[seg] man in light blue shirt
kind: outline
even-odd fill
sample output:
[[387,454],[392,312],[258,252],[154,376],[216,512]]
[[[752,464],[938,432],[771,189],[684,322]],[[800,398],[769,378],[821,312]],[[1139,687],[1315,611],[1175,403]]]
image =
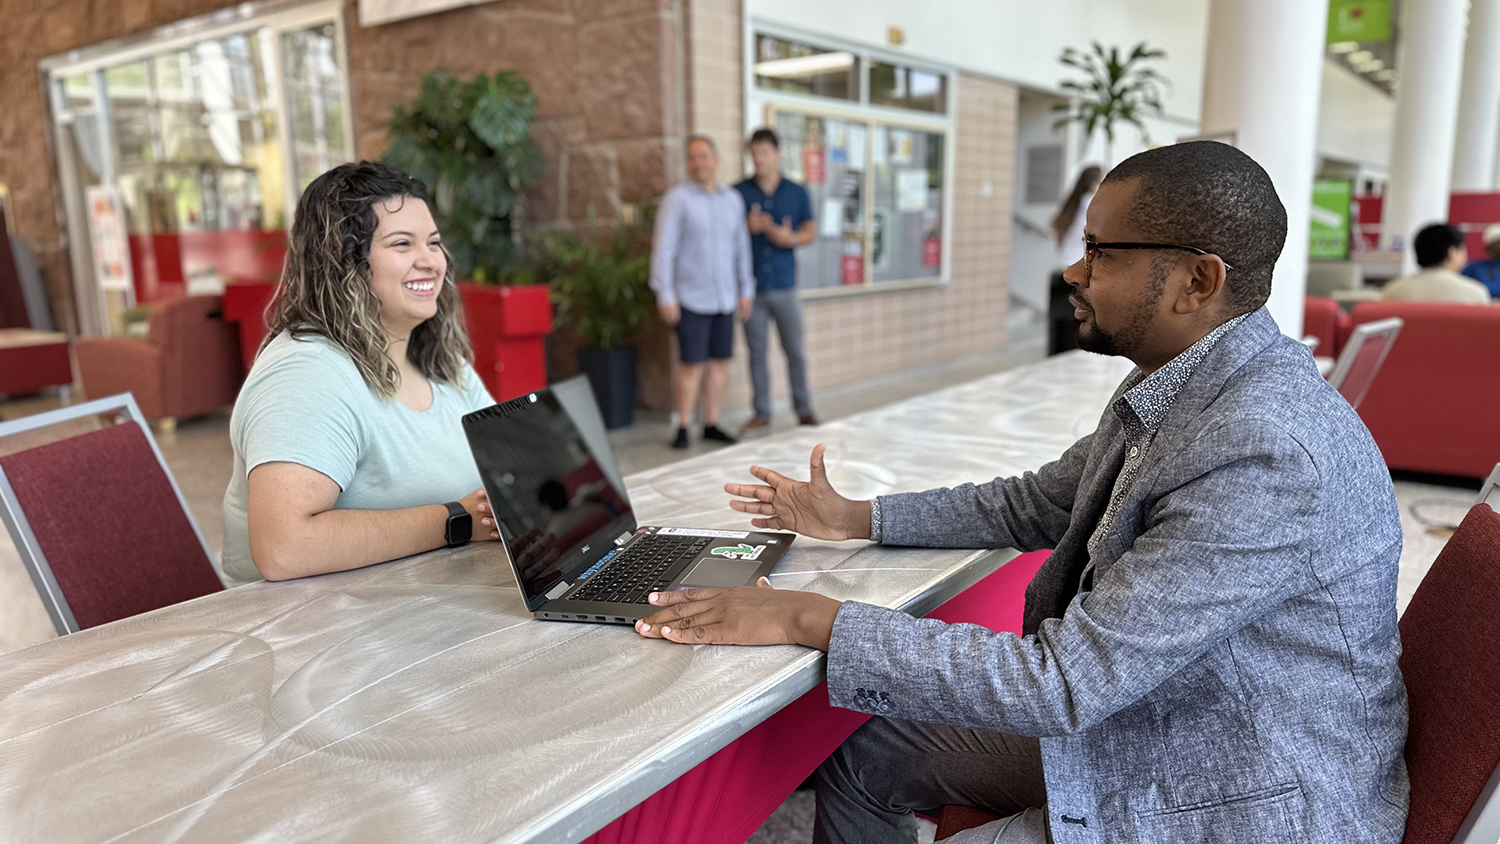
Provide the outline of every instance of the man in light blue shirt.
[[681,361],[675,381],[675,404],[680,420],[673,447],[685,450],[689,445],[687,428],[697,402],[701,378],[703,399],[703,439],[732,444],[736,440],[717,426],[727,380],[727,362],[733,351],[734,320],[748,320],[755,297],[755,279],[751,271],[749,235],[745,225],[746,207],[740,193],[717,182],[718,156],[712,140],[705,135],[692,135],[685,147],[690,182],[674,186],[664,195],[657,217],[650,280],[662,319],[677,330]]

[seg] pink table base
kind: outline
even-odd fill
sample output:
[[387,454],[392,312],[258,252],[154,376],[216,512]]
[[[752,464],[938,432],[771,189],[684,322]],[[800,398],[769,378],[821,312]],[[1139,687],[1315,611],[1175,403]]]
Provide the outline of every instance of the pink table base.
[[[870,716],[829,706],[826,687],[819,685],[586,840],[586,844],[742,844],[822,761]],[[1023,554],[934,610],[929,617],[952,623],[975,623],[997,631],[1020,632],[1025,588],[1048,555],[1045,550]]]

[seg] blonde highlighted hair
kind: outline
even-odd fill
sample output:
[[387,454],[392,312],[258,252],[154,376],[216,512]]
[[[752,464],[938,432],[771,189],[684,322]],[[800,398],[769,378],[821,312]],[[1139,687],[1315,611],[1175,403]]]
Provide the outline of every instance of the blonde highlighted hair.
[[[372,291],[369,258],[378,221],[376,204],[385,201],[429,200],[424,184],[384,164],[363,161],[334,167],[314,180],[301,196],[288,239],[288,249],[282,278],[268,313],[269,331],[262,348],[284,331],[296,338],[319,335],[347,352],[367,385],[384,399],[395,397],[399,372],[386,353],[390,338],[380,319],[381,303]],[[453,264],[450,256],[437,300],[437,314],[414,328],[407,346],[407,359],[431,381],[464,387],[464,365],[472,363],[472,351],[463,323],[461,298],[453,280]]]

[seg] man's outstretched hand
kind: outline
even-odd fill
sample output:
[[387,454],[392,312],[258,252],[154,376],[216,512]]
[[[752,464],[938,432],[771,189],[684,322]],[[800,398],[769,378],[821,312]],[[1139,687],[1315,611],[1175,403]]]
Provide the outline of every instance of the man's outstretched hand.
[[661,610],[635,623],[636,631],[643,636],[690,644],[728,644],[753,645],[798,644],[827,651],[840,602],[815,593],[773,589],[766,578],[761,578],[757,586],[656,592],[650,596],[650,603]]
[[725,491],[746,500],[730,501],[732,509],[762,517],[752,519],[753,527],[791,531],[815,538],[829,540],[868,539],[870,535],[870,507],[867,501],[853,501],[838,494],[829,483],[824,465],[825,444],[819,444],[813,449],[810,460],[810,481],[797,481],[761,466],[752,466],[749,471],[765,485],[726,483]]

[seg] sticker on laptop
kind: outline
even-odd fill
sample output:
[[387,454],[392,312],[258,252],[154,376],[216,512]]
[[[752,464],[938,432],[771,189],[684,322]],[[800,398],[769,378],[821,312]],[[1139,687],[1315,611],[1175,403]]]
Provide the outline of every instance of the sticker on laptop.
[[749,536],[749,532],[737,531],[707,530],[671,527],[664,527],[657,530],[657,535],[676,536],[688,536],[733,539],[744,539]]
[[743,543],[733,546],[723,546],[712,549],[709,554],[737,560],[757,560],[766,548],[766,545],[757,545],[753,546]]

